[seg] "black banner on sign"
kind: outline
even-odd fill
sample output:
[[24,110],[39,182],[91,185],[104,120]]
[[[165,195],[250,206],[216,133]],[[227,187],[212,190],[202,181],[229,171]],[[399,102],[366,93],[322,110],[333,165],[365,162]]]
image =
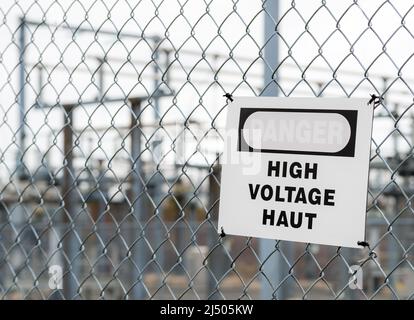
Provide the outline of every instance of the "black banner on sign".
[[[338,110],[316,109],[300,109],[278,108],[273,109],[267,108],[241,108],[240,113],[238,133],[238,151],[245,152],[277,153],[286,154],[295,154],[312,155],[331,156],[354,157],[356,137],[357,122],[358,110]],[[243,130],[246,130],[245,125],[248,118],[254,114],[259,112],[292,113],[302,117],[304,113],[311,114],[317,114],[321,115],[326,114],[330,115],[334,114],[342,116],[347,121],[350,130],[348,142],[346,144],[342,149],[332,152],[328,151],[302,150],[293,150],[285,148],[255,148],[246,141],[243,134]],[[270,137],[271,139],[277,137]],[[266,131],[269,132],[267,127]]]

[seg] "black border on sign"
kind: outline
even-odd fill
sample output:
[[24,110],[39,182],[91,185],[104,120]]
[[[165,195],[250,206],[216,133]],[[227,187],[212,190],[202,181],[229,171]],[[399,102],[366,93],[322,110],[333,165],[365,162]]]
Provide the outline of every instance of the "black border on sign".
[[[272,109],[268,108],[241,108],[240,113],[238,133],[238,138],[237,151],[242,152],[254,152],[269,153],[292,154],[314,155],[329,156],[354,157],[355,151],[356,134],[358,110],[342,110],[320,109],[303,109],[281,108],[276,108]],[[247,144],[242,134],[242,130],[247,119],[255,112],[284,112],[307,113],[336,113],[342,115],[349,123],[351,132],[349,141],[345,147],[339,151],[335,152],[326,152],[304,151],[293,150],[271,149],[254,149]]]

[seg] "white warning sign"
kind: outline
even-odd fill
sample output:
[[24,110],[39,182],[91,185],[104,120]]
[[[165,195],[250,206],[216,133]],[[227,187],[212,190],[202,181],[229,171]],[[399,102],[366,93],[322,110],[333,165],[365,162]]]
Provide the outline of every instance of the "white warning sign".
[[236,99],[229,105],[226,124],[225,148],[222,159],[221,189],[218,228],[228,234],[351,247],[359,247],[357,242],[365,240],[365,229],[368,177],[373,110],[372,104],[367,104],[367,99],[343,98],[294,98],[245,97]]

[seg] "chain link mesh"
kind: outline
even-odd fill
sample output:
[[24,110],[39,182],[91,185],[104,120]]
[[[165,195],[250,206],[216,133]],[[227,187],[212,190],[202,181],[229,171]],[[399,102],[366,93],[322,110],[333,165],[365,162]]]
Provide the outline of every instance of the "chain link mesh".
[[[411,299],[414,294],[413,239],[414,214],[412,205],[414,166],[413,78],[414,6],[411,1],[285,1],[219,0],[18,1],[4,0],[0,5],[0,198],[0,296],[4,299],[255,299]],[[383,98],[375,113],[367,213],[367,240],[371,247],[360,250],[228,236],[220,238],[217,224],[220,178],[219,156],[223,146],[223,130],[227,101],[222,95],[228,92],[235,96],[258,96],[263,95],[368,97],[373,93]],[[363,273],[363,288],[352,287],[352,266],[359,266]],[[54,278],[56,267],[62,271],[63,284],[59,285]]]

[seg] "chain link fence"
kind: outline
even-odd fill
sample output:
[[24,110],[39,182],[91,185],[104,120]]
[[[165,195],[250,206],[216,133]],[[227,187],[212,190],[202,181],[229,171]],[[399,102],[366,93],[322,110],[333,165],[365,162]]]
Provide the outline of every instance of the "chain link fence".
[[[213,0],[21,1],[3,0],[0,5],[0,238],[0,296],[5,299],[411,299],[414,294],[413,244],[414,218],[412,199],[414,192],[414,119],[412,111],[414,76],[414,3],[410,1],[291,1]],[[375,111],[367,213],[367,238],[370,248],[356,249],[218,235],[217,222],[220,181],[220,156],[227,102],[223,95],[228,92],[235,96],[316,96],[367,97],[373,93],[384,98]],[[357,272],[364,281],[355,286],[351,276]]]

